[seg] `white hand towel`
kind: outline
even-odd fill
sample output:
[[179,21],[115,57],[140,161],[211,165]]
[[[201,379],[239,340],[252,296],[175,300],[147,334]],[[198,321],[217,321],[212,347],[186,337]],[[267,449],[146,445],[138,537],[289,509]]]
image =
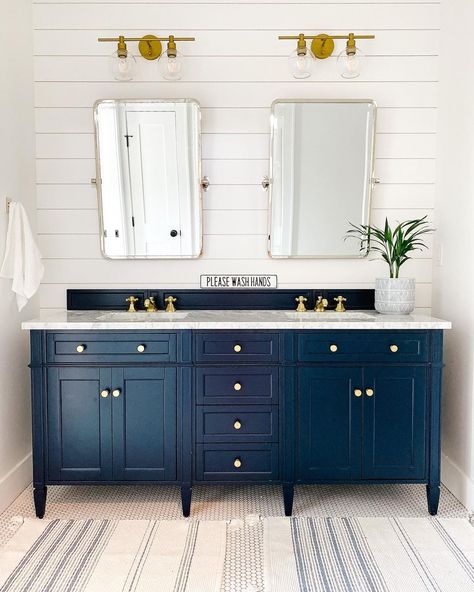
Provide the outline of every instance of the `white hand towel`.
[[12,289],[16,294],[17,305],[19,312],[38,289],[44,273],[44,267],[41,261],[41,256],[33,235],[24,206],[17,202],[11,202],[9,209],[9,220],[4,261],[0,271],[0,277],[12,279]]

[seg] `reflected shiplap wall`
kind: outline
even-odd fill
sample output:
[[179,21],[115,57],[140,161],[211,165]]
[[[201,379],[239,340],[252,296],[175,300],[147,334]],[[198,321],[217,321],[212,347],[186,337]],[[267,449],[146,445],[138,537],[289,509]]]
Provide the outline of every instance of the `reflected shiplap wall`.
[[[66,287],[166,286],[197,287],[201,273],[277,273],[280,286],[372,287],[375,276],[386,273],[382,264],[365,260],[271,260],[266,255],[267,196],[259,184],[268,171],[270,103],[277,98],[373,98],[379,105],[375,174],[382,180],[375,193],[373,219],[380,222],[386,215],[397,220],[431,213],[434,204],[439,30],[439,2],[428,1],[336,0],[329,2],[209,2],[99,1],[77,2],[70,0],[51,2],[34,0],[38,226],[47,270],[41,292],[42,309],[64,307]],[[193,97],[201,103],[203,119],[203,173],[209,177],[212,185],[204,197],[204,253],[202,259],[189,261],[125,262],[105,260],[100,256],[96,196],[89,179],[95,176],[94,161],[92,105],[97,98],[153,98]],[[109,74],[107,57],[114,49],[113,45],[96,43],[99,36],[171,33],[197,36],[197,41],[182,48],[188,56],[186,79],[177,83],[162,82],[155,63],[139,59],[140,71],[135,81],[128,83],[115,83]],[[278,42],[277,35],[304,32],[346,33],[350,31],[376,34],[376,40],[362,42],[367,58],[364,74],[354,82],[338,78],[334,58],[316,63],[313,77],[307,81],[292,81],[287,72],[286,56],[293,48],[291,42]],[[432,260],[428,251],[406,265],[406,273],[417,278],[417,306],[423,310],[431,307]]]

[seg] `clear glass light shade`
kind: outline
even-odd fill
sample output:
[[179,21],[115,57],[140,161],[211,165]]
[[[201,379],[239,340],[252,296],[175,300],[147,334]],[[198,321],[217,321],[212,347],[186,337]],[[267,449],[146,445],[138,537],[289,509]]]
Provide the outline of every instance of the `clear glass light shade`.
[[311,51],[307,49],[307,53],[304,55],[298,55],[297,49],[290,54],[288,61],[289,69],[291,74],[294,78],[299,79],[304,79],[310,77],[312,73],[313,65],[315,59]]
[[166,50],[162,55],[159,60],[159,67],[162,77],[166,80],[172,81],[181,79],[183,75],[183,55],[178,51],[176,51],[176,57],[168,56]]
[[125,57],[119,57],[118,52],[114,52],[110,57],[110,66],[114,79],[120,81],[127,81],[132,80],[135,72],[136,65],[136,61],[133,55],[129,54]]
[[337,59],[337,66],[339,73],[343,78],[350,79],[356,78],[360,75],[361,71],[361,67],[363,63],[364,54],[357,48],[355,48],[355,53],[348,56],[345,48],[339,55]]

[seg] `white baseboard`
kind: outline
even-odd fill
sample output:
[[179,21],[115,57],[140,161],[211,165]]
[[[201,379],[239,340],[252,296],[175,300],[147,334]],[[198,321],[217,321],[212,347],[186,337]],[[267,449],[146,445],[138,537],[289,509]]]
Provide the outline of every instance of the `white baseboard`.
[[4,476],[0,478],[0,515],[32,481],[32,454],[30,453],[15,466]]
[[442,482],[449,490],[468,510],[470,512],[474,511],[474,481],[463,472],[458,465],[451,460],[448,456],[443,453],[441,455],[441,478]]

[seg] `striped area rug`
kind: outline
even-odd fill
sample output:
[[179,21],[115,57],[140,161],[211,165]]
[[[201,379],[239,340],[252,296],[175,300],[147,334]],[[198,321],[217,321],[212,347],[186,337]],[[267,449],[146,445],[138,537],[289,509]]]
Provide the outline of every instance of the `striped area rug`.
[[220,592],[226,544],[226,522],[163,521],[55,520],[50,522],[31,519],[22,526],[0,555],[0,592],[80,592]]
[[474,529],[467,519],[401,518],[270,518],[265,520],[264,536],[265,592],[474,592]]

